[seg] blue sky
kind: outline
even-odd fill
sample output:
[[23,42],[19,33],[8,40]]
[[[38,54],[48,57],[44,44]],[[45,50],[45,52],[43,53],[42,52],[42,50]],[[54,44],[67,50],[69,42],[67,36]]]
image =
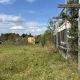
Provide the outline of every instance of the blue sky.
[[0,33],[14,32],[17,33],[21,34],[24,33],[30,33],[34,34],[34,35],[43,33],[46,30],[49,19],[53,17],[53,16],[57,16],[59,13],[61,9],[59,9],[58,10],[57,5],[64,2],[64,0],[0,0]]

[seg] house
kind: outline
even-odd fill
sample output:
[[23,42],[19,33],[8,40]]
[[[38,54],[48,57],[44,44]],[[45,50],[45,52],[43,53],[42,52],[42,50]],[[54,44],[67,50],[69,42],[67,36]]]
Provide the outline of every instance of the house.
[[28,37],[28,43],[31,44],[35,44],[35,37]]

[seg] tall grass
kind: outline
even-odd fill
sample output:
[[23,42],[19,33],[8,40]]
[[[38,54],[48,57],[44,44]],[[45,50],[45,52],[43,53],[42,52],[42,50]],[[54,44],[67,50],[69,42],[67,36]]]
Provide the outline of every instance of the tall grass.
[[80,76],[77,72],[77,65],[76,61],[66,60],[54,49],[51,49],[40,47],[36,45],[0,45],[0,80],[80,80]]

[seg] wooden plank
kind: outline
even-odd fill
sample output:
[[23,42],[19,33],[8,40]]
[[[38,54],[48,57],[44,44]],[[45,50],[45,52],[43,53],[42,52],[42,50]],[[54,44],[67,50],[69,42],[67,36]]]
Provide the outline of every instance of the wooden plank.
[[58,45],[58,47],[59,47],[64,50],[67,50],[67,48],[63,46]]
[[59,3],[58,8],[80,8],[80,4],[60,4]]
[[53,17],[53,19],[62,19],[62,17]]

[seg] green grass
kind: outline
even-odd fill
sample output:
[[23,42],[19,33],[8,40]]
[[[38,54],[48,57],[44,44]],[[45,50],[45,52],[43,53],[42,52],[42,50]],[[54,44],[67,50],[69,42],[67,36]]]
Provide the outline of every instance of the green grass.
[[80,80],[80,77],[78,73],[77,72],[77,65],[76,61],[66,60],[58,53],[54,49],[52,50],[48,50],[47,48],[43,48],[36,45],[21,45],[23,46],[19,45],[0,45],[0,80]]

